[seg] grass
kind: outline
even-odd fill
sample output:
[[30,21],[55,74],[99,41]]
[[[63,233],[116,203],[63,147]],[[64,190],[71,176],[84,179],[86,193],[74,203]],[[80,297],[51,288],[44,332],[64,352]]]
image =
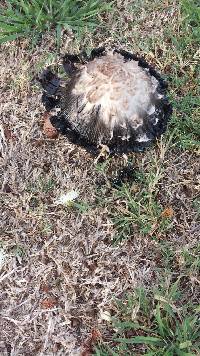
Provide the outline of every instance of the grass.
[[[1,304],[0,323],[1,331],[0,354],[74,354],[110,356],[138,355],[199,355],[199,342],[197,333],[199,313],[199,215],[198,146],[199,134],[198,117],[199,113],[197,56],[199,31],[199,10],[197,1],[159,1],[139,0],[115,1],[111,12],[99,12],[98,8],[92,17],[81,17],[82,27],[73,22],[61,12],[55,16],[55,4],[61,6],[63,2],[52,1],[52,12],[41,6],[39,12],[34,8],[36,1],[13,1],[1,3],[1,16],[9,13],[9,6],[19,17],[17,24],[18,32],[13,31],[15,24],[10,16],[4,17],[1,22],[9,31],[2,30],[0,37],[8,40],[19,36],[20,40],[2,44],[0,79],[3,90],[0,99],[3,113],[0,128],[0,167],[2,178],[0,203],[1,215],[0,265],[1,269]],[[45,65],[54,65],[59,70],[58,48],[55,44],[56,35],[61,54],[66,52],[77,53],[85,47],[88,51],[103,44],[115,45],[143,55],[160,70],[169,83],[169,95],[174,107],[174,113],[167,132],[155,145],[143,153],[131,153],[126,157],[112,157],[97,165],[89,154],[69,142],[61,136],[56,140],[46,140],[42,132],[43,108],[40,101],[40,93],[30,81]],[[79,190],[80,199],[70,208],[54,204],[60,195],[72,189]],[[119,185],[118,172],[126,165],[127,158],[132,170]],[[19,3],[27,4],[34,16],[28,16]],[[26,44],[29,37],[32,41],[41,38],[31,50]],[[61,31],[55,27],[61,17],[65,20]],[[98,2],[82,2],[78,4],[86,9],[86,5]],[[81,28],[85,35],[78,36]]]
[[198,96],[195,96],[192,92],[187,94],[177,102],[173,102],[174,106],[178,113],[182,113],[182,118],[180,121],[179,115],[172,117],[171,125],[175,127],[176,131],[176,137],[178,141],[179,146],[183,149],[191,148],[191,149],[199,147],[199,142],[198,138],[200,135],[200,129],[198,121],[196,118],[200,115],[199,108],[200,101]]
[[10,0],[5,2],[5,5],[0,7],[0,43],[11,41],[23,37],[30,39],[30,37],[35,44],[46,31],[54,31],[57,44],[60,44],[62,33],[65,30],[72,30],[77,32],[88,29],[91,30],[97,27],[97,15],[102,12],[110,9],[110,5],[104,1],[94,0],[85,1],[73,0],[54,0],[56,1],[48,0],[35,0],[31,1],[25,0]]
[[115,200],[117,200],[117,214],[116,211],[116,207],[112,214],[112,220],[118,232],[116,239],[116,242],[125,238],[129,238],[134,237],[134,233],[139,230],[141,236],[148,235],[152,238],[157,236],[158,233],[169,229],[171,225],[171,220],[172,216],[165,216],[163,206],[156,200],[156,191],[150,189],[151,185],[155,180],[155,176],[151,172],[144,177],[140,174],[136,175],[136,184],[131,185],[123,184],[121,188],[120,188],[115,191]]
[[[147,290],[143,288],[136,288],[132,294],[125,295],[123,299],[114,300],[114,311],[109,327],[112,331],[112,337],[108,342],[100,342],[93,355],[100,356],[141,355],[164,356],[187,356],[198,355],[200,350],[199,299],[198,287],[192,289],[192,296],[190,300],[185,298],[186,290],[192,282],[195,275],[198,276],[200,270],[199,247],[189,251],[182,251],[179,257],[183,257],[179,272],[174,263],[174,252],[170,250],[170,259],[168,254],[163,256],[164,266],[159,271],[159,282],[158,287],[152,287]],[[186,277],[188,277],[188,282],[186,283]],[[164,251],[166,251],[166,245]]]
[[55,184],[54,180],[52,178],[46,179],[44,177],[40,177],[35,183],[27,187],[27,191],[31,193],[35,193],[42,192],[47,193],[52,190]]
[[190,149],[199,148],[199,137],[200,133],[198,121],[198,116],[200,115],[199,106],[200,102],[199,97],[199,89],[198,80],[199,74],[198,57],[198,53],[200,33],[200,10],[198,2],[189,0],[182,0],[180,8],[180,20],[177,24],[176,30],[172,32],[171,27],[167,28],[165,36],[167,36],[171,46],[168,50],[172,57],[174,57],[172,50],[175,54],[175,63],[170,67],[169,80],[171,81],[172,89],[172,99],[174,110],[174,115],[171,122],[171,127],[176,130],[176,135],[175,137],[179,146],[183,149]]
[[[129,170],[127,182],[123,182],[119,185],[114,182],[119,180],[115,177],[109,178],[109,172],[111,169],[112,163],[110,159],[108,159],[104,162],[97,165],[97,169],[108,183],[108,194],[104,191],[103,193],[101,188],[98,193],[100,204],[109,207],[110,214],[109,215],[117,232],[114,238],[115,243],[120,242],[125,239],[132,239],[138,233],[143,237],[148,236],[153,239],[159,239],[160,234],[168,231],[173,225],[173,210],[170,206],[162,204],[159,200],[158,194],[160,189],[161,182],[164,176],[164,158],[168,149],[171,147],[172,136],[169,142],[162,142],[157,153],[148,163],[149,171],[138,171],[133,162],[129,162],[127,166]],[[112,183],[112,190],[109,186],[109,179]]]
[[[179,355],[183,356],[196,355],[200,352],[200,329],[198,321],[198,311],[197,306],[189,307],[184,306],[181,308],[177,308],[176,303],[178,298],[181,298],[181,294],[178,291],[176,282],[170,288],[168,299],[161,294],[152,294],[146,295],[144,290],[140,289],[136,291],[136,298],[133,297],[132,304],[137,310],[138,315],[137,320],[119,321],[113,321],[113,328],[118,331],[113,335],[113,342],[117,344],[113,349],[107,348],[97,350],[95,355],[101,356],[110,355],[131,355],[136,354],[152,356],[175,356]],[[137,347],[137,345],[142,345],[142,347]],[[132,337],[126,337],[132,334]]]

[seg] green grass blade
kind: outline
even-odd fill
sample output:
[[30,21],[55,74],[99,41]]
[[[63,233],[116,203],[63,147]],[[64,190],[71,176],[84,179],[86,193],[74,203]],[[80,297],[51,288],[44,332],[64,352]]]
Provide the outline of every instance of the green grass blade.
[[155,345],[159,346],[163,344],[162,339],[157,337],[145,336],[137,336],[129,339],[127,338],[118,338],[113,340],[116,341],[127,344],[140,344],[151,345]]
[[23,27],[20,23],[20,27],[18,26],[11,25],[0,22],[0,27],[3,31],[4,32],[9,32],[7,33],[12,32],[10,33],[21,31],[23,32]]
[[161,317],[160,307],[159,303],[156,307],[156,312],[155,317],[157,321],[159,332],[162,337],[164,337],[165,334],[164,329],[165,331],[165,327]]
[[0,44],[1,44],[15,40],[20,37],[23,37],[24,36],[24,32],[23,34],[21,33],[16,33],[18,34],[13,34],[1,37],[1,33],[0,36]]

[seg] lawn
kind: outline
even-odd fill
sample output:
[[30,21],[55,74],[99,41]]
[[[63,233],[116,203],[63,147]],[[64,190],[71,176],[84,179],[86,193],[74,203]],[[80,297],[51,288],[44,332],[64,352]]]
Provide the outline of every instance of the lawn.
[[[48,0],[49,8],[43,6],[38,16],[38,7],[44,2],[33,0],[34,9],[26,6],[31,2],[11,0],[9,11],[17,11],[17,6],[25,5],[11,22],[11,12],[5,13],[6,1],[0,5],[0,35],[1,49],[0,68],[1,94],[0,153],[1,201],[0,276],[1,287],[0,296],[0,355],[22,355],[117,356],[140,355],[191,356],[200,354],[199,306],[200,294],[200,183],[199,144],[200,140],[198,66],[200,26],[200,14],[197,1],[115,0],[104,5],[98,1],[81,2],[85,7],[74,12],[73,3],[81,3],[70,0],[65,16],[57,14],[55,5],[63,2]],[[77,53],[84,48],[89,52],[94,48],[103,45],[120,47],[143,56],[159,70],[169,83],[169,96],[173,106],[173,115],[165,135],[152,147],[142,153],[130,153],[126,156],[106,157],[103,162],[98,162],[85,150],[72,144],[62,135],[53,140],[46,137],[42,130],[44,109],[41,103],[41,90],[35,78],[45,66],[51,65],[54,70],[60,71],[60,59],[66,52]],[[64,194],[73,189],[79,193],[76,203],[70,206],[57,205],[56,201]],[[118,173],[127,163],[131,172],[121,185],[116,183]]]

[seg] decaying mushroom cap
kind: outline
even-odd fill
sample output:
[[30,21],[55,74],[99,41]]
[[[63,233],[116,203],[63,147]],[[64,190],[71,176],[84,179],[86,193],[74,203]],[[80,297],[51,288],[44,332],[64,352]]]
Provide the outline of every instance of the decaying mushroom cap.
[[78,56],[72,55],[66,55],[64,58],[64,67],[67,73],[70,77],[62,87],[59,80],[48,68],[42,75],[40,80],[45,91],[43,97],[43,101],[47,109],[51,109],[56,106],[60,109],[57,114],[51,117],[51,123],[63,134],[73,141],[86,147],[97,147],[102,145],[106,145],[111,149],[122,152],[128,150],[140,150],[146,147],[157,138],[165,131],[167,122],[172,110],[170,105],[166,97],[166,89],[167,85],[157,72],[142,59],[125,51],[116,49],[107,51],[103,48],[92,51],[91,56],[87,57],[84,53]]

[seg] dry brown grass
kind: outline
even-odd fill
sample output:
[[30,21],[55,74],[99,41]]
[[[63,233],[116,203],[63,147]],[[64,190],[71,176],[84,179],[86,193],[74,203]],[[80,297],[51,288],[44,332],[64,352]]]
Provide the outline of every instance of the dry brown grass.
[[[153,284],[156,279],[155,267],[157,262],[152,256],[159,243],[147,236],[143,239],[138,231],[133,238],[114,247],[111,242],[115,232],[109,213],[109,207],[97,204],[96,197],[98,184],[101,174],[97,172],[93,158],[81,148],[73,146],[63,136],[55,140],[49,140],[42,134],[42,118],[43,108],[40,102],[40,90],[30,81],[43,62],[47,62],[47,54],[54,51],[52,38],[47,36],[42,45],[35,49],[33,55],[28,51],[26,43],[5,45],[1,51],[0,76],[2,92],[0,100],[1,104],[1,139],[0,143],[1,187],[1,245],[5,255],[0,277],[1,285],[0,355],[80,355],[87,347],[83,345],[90,336],[93,329],[98,329],[103,337],[107,335],[106,321],[102,317],[102,312],[112,312],[112,296],[119,297],[125,292],[133,290],[136,286]],[[162,233],[159,238],[169,241],[177,252],[182,246],[191,247],[198,241],[198,217],[192,201],[197,197],[199,187],[197,153],[188,151],[178,152],[176,148],[170,145],[163,158],[163,148],[158,146],[142,154],[134,154],[130,156],[140,171],[150,172],[152,156],[158,163],[162,161],[164,171],[159,182],[159,199],[164,207],[170,205],[174,208],[173,226],[169,233]],[[132,34],[138,32],[142,38],[149,34],[160,33],[164,21],[171,21],[166,12],[172,17],[176,11],[175,7],[169,12],[166,4],[162,9],[154,9],[153,17],[143,26],[148,14],[143,10],[138,23],[131,25],[131,15],[126,13],[126,0],[118,2],[121,16],[115,24],[110,15],[109,23],[113,22],[112,34],[117,33],[106,40],[101,33],[92,38],[89,34],[83,43],[91,47],[96,44],[117,42],[134,51],[139,49],[133,40]],[[88,204],[89,209],[83,213],[74,208],[66,208],[55,205],[55,201],[63,192],[76,188],[80,193],[80,201]],[[68,38],[61,51],[78,50],[78,45],[75,40]],[[162,59],[157,58],[155,52],[149,55],[163,70]],[[124,20],[125,16],[130,16],[130,25],[126,25]]]

